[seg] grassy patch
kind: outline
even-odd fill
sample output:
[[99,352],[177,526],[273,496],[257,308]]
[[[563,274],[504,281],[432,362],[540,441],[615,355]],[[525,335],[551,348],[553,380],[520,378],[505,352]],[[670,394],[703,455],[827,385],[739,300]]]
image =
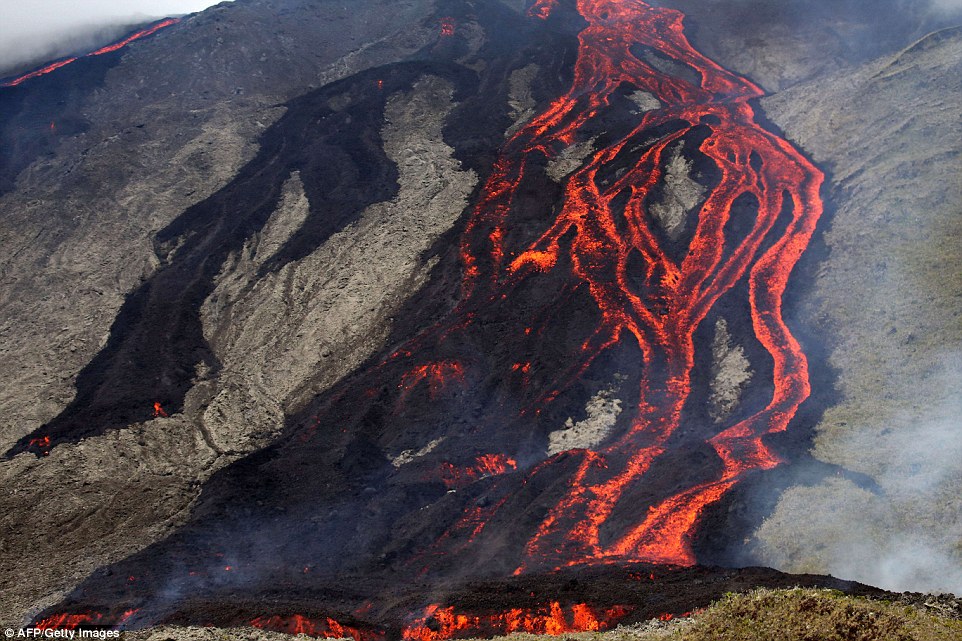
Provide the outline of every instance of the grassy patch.
[[731,595],[713,605],[696,618],[684,629],[677,630],[670,638],[674,641],[925,641],[941,641],[962,640],[962,622],[933,615],[913,607],[849,597],[837,592],[825,590],[773,590],[759,589],[747,594]]

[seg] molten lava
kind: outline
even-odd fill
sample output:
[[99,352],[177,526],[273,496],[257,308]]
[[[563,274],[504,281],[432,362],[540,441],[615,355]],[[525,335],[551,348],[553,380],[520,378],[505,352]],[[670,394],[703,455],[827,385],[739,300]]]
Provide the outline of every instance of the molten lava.
[[630,613],[630,608],[616,607],[600,610],[584,604],[577,604],[564,608],[557,602],[552,602],[547,607],[531,609],[512,609],[505,612],[482,615],[470,615],[456,612],[454,607],[441,608],[438,604],[426,607],[424,615],[402,631],[402,638],[406,641],[435,641],[482,636],[506,635],[517,632],[555,635],[567,633],[605,630]]
[[18,85],[27,80],[48,74],[77,60],[82,57],[98,56],[118,50],[134,41],[153,34],[164,28],[180,22],[180,18],[168,18],[136,32],[119,41],[81,56],[66,58],[46,65],[31,72],[1,83],[0,87],[10,87]]
[[37,622],[34,627],[41,629],[51,629],[74,630],[81,626],[98,625],[103,621],[103,614],[94,612],[92,613],[84,613],[72,614],[66,613],[54,615]]
[[153,415],[155,418],[160,417],[168,417],[168,415],[162,407],[161,402],[154,402],[153,407]]
[[36,622],[33,627],[44,630],[75,630],[79,628],[94,626],[99,628],[110,627],[116,629],[122,628],[140,609],[127,609],[118,617],[110,618],[99,612],[73,613],[61,613],[52,615]]
[[403,376],[399,386],[402,391],[400,399],[402,403],[412,391],[423,381],[427,381],[430,397],[435,400],[445,388],[455,383],[464,384],[464,369],[457,361],[442,361],[416,367]]
[[168,18],[149,27],[134,33],[120,41],[93,51],[86,55],[93,56],[100,55],[115,51],[138,39],[151,35],[164,28],[180,22],[179,18]]
[[332,638],[352,638],[356,641],[383,641],[385,635],[383,631],[372,631],[344,625],[332,618],[315,619],[295,614],[288,616],[282,616],[258,617],[251,621],[252,626],[260,629],[291,634],[304,634],[315,637]]
[[31,446],[41,448],[47,448],[51,445],[51,440],[50,436],[39,437],[30,439],[28,443]]
[[[530,479],[578,456],[581,462],[569,476],[566,490],[527,542],[519,572],[530,567],[633,560],[682,565],[695,563],[690,538],[705,508],[723,497],[747,471],[773,468],[781,461],[761,440],[767,435],[785,430],[810,391],[807,359],[782,318],[782,300],[791,273],[810,240],[823,209],[819,193],[824,175],[793,146],[757,123],[751,102],[764,92],[698,53],[684,36],[682,13],[636,0],[578,0],[577,8],[589,25],[579,34],[579,52],[570,89],[506,141],[467,224],[460,246],[464,269],[461,300],[450,316],[391,357],[412,358],[432,337],[450,352],[451,337],[472,323],[475,312],[510,298],[525,282],[558,272],[591,295],[600,318],[576,359],[559,372],[524,414],[537,417],[604,353],[624,341],[634,343],[641,355],[639,401],[629,427],[596,451],[581,450],[551,458],[528,473]],[[683,409],[691,394],[695,332],[718,302],[744,281],[754,336],[773,361],[772,396],[763,408],[718,432],[707,442],[719,456],[719,472],[653,504],[629,527],[610,519],[627,492],[642,485],[652,465],[670,449],[669,439],[681,426]],[[510,244],[511,216],[524,176],[577,142],[595,141],[590,126],[628,90],[648,93],[661,107],[641,114],[630,132],[608,138],[564,183],[563,203],[538,239],[521,247]],[[686,255],[676,259],[649,209],[672,152],[686,141],[715,167],[719,179],[695,213]],[[407,393],[420,381],[429,379],[432,398],[452,378],[444,367],[424,365],[405,376],[400,387]],[[748,198],[758,204],[748,229],[735,235],[730,228],[736,201]],[[645,50],[695,74],[670,74],[646,60]],[[530,13],[549,20],[556,0],[539,0]],[[530,319],[524,335],[540,336],[548,319]],[[527,386],[530,364],[516,363],[510,369]],[[479,533],[474,507],[461,519]]]
[[517,469],[517,462],[513,459],[502,454],[485,454],[475,458],[474,462],[467,466],[460,466],[447,462],[442,463],[437,476],[450,489],[460,488],[482,478],[504,474]]

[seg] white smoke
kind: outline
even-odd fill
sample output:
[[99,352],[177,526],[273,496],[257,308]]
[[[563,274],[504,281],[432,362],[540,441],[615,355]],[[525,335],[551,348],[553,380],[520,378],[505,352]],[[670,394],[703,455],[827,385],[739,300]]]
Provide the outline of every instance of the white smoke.
[[822,572],[896,591],[951,592],[962,596],[962,404],[962,355],[954,354],[943,362],[942,371],[932,377],[929,398],[942,399],[921,412],[909,412],[869,425],[849,425],[848,434],[835,442],[839,451],[856,452],[872,464],[871,474],[881,490],[873,493],[843,478],[833,478],[813,487],[795,487],[784,494],[775,513],[759,530],[762,560],[785,570]]
[[106,43],[128,30],[130,26],[163,17],[194,12],[215,4],[217,0],[84,0],[80,2],[73,0],[0,0],[0,75],[58,57],[83,51]]

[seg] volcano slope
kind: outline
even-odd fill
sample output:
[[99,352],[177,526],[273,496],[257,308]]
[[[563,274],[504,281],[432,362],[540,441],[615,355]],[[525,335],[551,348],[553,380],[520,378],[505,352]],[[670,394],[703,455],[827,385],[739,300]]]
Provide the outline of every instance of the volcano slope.
[[[837,182],[822,190],[823,171],[757,113],[758,86],[699,54],[688,42],[679,13],[639,3],[538,3],[532,7],[454,2],[365,4],[339,14],[333,2],[223,6],[187,20],[118,57],[69,68],[2,96],[21,115],[63,81],[75,88],[59,108],[77,129],[34,149],[54,149],[53,156],[9,169],[8,276],[5,349],[25,367],[5,372],[8,445],[4,590],[12,621],[36,617],[62,623],[252,623],[287,630],[296,616],[314,616],[319,634],[338,632],[324,617],[341,614],[379,634],[470,579],[490,580],[476,594],[501,593],[532,575],[530,608],[545,608],[554,583],[575,581],[559,607],[587,606],[597,622],[645,599],[627,586],[665,566],[744,561],[754,552],[786,565],[814,562],[777,541],[796,520],[791,489],[748,547],[743,544],[786,486],[843,483],[884,503],[889,496],[868,463],[836,456],[826,429],[815,452],[841,468],[809,458],[810,439],[833,388],[824,360],[833,343],[818,341],[800,308],[826,298],[828,287],[787,281],[822,216],[825,195],[839,216],[861,211],[870,195]],[[753,68],[776,89],[840,68],[829,87],[837,98],[856,77],[884,109],[911,83],[939,83],[935,99],[917,91],[916,120],[892,129],[883,148],[916,149],[922,133],[959,125],[944,76],[959,38],[945,30],[896,56],[862,66],[830,51],[804,72],[752,59]],[[942,178],[959,158],[949,142],[917,170],[927,188],[959,202]],[[618,569],[606,597],[591,592],[592,565],[636,561],[660,563],[629,575]],[[802,83],[764,103],[786,131],[796,95],[826,99]],[[679,570],[669,585],[712,583],[712,590],[691,590],[691,608],[730,586],[722,578]],[[886,115],[863,107],[840,132],[875,150],[871,122]],[[693,12],[705,50],[731,51],[739,36],[714,32]],[[831,242],[875,242],[854,223],[824,232]],[[796,272],[810,279],[829,254],[817,245]],[[858,347],[839,342],[837,367],[858,369]],[[826,166],[839,158],[828,133],[812,139]],[[478,612],[522,606],[463,597]],[[870,154],[830,167],[859,176]],[[779,584],[770,574],[748,572],[749,582]],[[633,616],[657,615],[657,597]],[[266,33],[257,27],[264,14],[276,22]],[[539,573],[572,564],[560,576]]]

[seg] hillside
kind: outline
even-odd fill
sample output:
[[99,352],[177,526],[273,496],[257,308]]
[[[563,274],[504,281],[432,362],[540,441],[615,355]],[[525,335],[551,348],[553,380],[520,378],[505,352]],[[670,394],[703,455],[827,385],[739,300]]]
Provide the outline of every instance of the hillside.
[[482,617],[511,608],[582,607],[611,625],[703,608],[729,591],[801,585],[881,596],[877,589],[962,592],[959,414],[962,166],[962,34],[959,17],[921,3],[799,2],[666,2],[439,0],[238,0],[186,18],[127,45],[0,90],[0,433],[1,451],[0,621],[10,625],[65,616],[130,627],[268,622],[282,631],[292,616],[333,617],[362,641],[406,628],[416,614],[458,607]]

